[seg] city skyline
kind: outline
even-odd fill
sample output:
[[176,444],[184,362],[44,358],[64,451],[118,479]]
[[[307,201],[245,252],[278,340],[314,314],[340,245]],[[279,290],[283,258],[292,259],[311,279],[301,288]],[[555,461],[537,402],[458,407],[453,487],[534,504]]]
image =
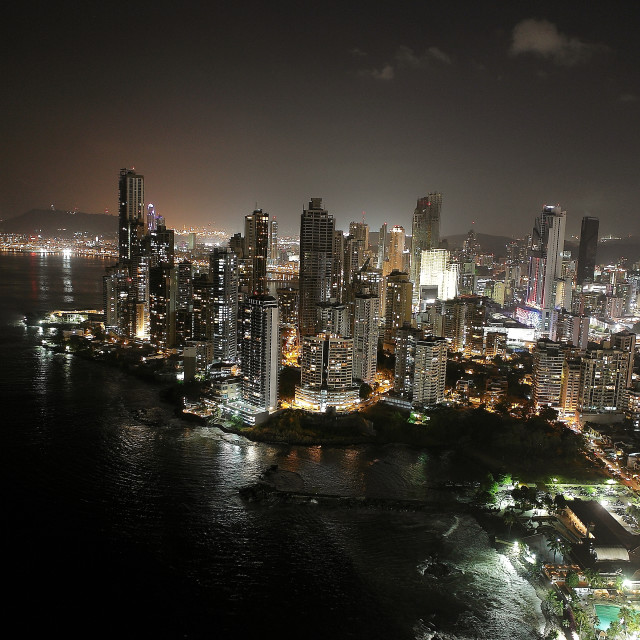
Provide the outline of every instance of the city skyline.
[[133,168],[146,176],[146,196],[169,226],[227,226],[258,207],[277,218],[282,236],[296,231],[298,215],[310,198],[321,197],[342,229],[365,213],[370,228],[398,224],[408,229],[416,199],[436,191],[444,194],[441,235],[464,233],[475,225],[488,233],[512,236],[526,232],[529,218],[544,205],[561,203],[568,213],[566,233],[577,235],[583,216],[600,217],[603,233],[640,231],[636,207],[639,138],[637,129],[639,48],[634,36],[631,5],[616,7],[615,16],[606,5],[540,2],[533,8],[503,2],[488,8],[395,3],[378,10],[358,2],[303,5],[281,2],[266,7],[250,1],[237,6],[205,7],[144,2],[129,11],[124,22],[101,4],[50,6],[11,6],[5,24],[9,55],[4,57],[3,130],[4,146],[0,214],[2,218],[49,206],[93,212],[118,211],[112,179],[119,166]]

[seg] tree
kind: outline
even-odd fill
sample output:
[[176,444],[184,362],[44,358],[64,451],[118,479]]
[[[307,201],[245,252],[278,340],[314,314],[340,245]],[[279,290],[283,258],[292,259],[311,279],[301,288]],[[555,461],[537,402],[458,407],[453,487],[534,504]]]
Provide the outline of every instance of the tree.
[[555,564],[557,553],[562,553],[563,545],[561,538],[557,537],[549,537],[547,540],[547,546],[549,550],[553,552],[554,562]]
[[552,612],[557,616],[562,616],[563,612],[563,605],[554,589],[550,589],[547,594],[545,599],[549,606]]
[[538,414],[540,418],[541,418],[547,422],[552,423],[556,421],[558,417],[558,411],[550,406],[545,406],[540,409]]
[[359,397],[364,400],[368,399],[371,395],[373,391],[372,387],[367,383],[363,383],[360,387],[359,392]]
[[505,511],[503,518],[504,524],[507,525],[509,534],[510,536],[512,525],[517,523],[518,519],[515,513],[510,509]]
[[566,575],[565,580],[565,584],[572,589],[574,589],[578,586],[579,582],[579,578],[578,574],[574,571],[569,571]]

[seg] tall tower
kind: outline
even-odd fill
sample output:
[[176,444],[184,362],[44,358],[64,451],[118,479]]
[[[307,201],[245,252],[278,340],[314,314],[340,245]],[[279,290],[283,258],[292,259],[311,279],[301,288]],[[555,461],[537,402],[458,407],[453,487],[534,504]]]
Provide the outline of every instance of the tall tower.
[[269,258],[272,263],[277,263],[278,259],[278,224],[275,215],[270,222],[269,245]]
[[577,283],[580,285],[587,281],[593,281],[596,260],[599,225],[599,219],[595,217],[590,217],[586,216],[582,218],[577,270]]
[[557,343],[545,338],[538,340],[533,350],[533,377],[532,400],[536,412],[545,406],[560,407],[562,384],[563,366],[569,349],[566,344]]
[[213,343],[213,356],[214,362],[235,362],[237,358],[237,328],[238,306],[238,259],[236,254],[230,247],[215,247],[209,258],[209,279],[212,285],[209,296],[211,327],[211,339]]
[[442,202],[442,193],[430,193],[426,196],[419,198],[412,218],[412,245],[411,268],[411,279],[417,290],[421,259],[421,251],[439,248],[440,240],[440,221]]
[[384,266],[384,271],[385,275],[394,270],[402,271],[403,267],[405,243],[405,231],[403,227],[399,225],[395,225],[391,230],[390,235],[390,239],[388,253],[388,261]]
[[538,329],[540,335],[553,337],[554,332],[553,321],[553,311],[556,307],[556,294],[558,290],[558,285],[562,278],[562,253],[564,249],[566,214],[559,205],[554,206],[545,205],[540,216],[538,216],[532,233],[529,256],[528,285],[526,304],[541,311],[541,322]]
[[407,272],[401,272],[393,271],[388,277],[386,282],[385,297],[385,329],[384,338],[385,348],[389,350],[393,350],[393,342],[396,329],[400,328],[406,323],[410,323],[411,319],[413,284],[409,281]]
[[124,169],[120,170],[119,183],[119,260],[130,260],[138,249],[139,243],[144,231],[144,176],[136,174],[134,170]]
[[331,296],[333,269],[334,264],[333,255],[335,222],[333,217],[322,206],[322,198],[311,198],[308,209],[304,209],[301,215],[300,242],[299,303],[299,326],[301,335],[316,334],[316,303],[328,301]]
[[447,359],[447,344],[445,338],[429,336],[417,342],[415,353],[415,364],[413,390],[413,404],[417,406],[428,406],[444,402]]
[[242,316],[242,375],[243,379],[242,390],[243,400],[260,411],[273,411],[277,408],[278,398],[279,333],[278,324],[278,303],[274,297],[267,295],[251,295],[244,301]]
[[269,246],[269,214],[262,211],[262,209],[255,209],[253,213],[245,216],[245,237],[244,258],[250,261],[251,274],[250,275],[250,293],[264,294],[267,292],[266,279],[266,264]]
[[388,227],[387,222],[384,222],[379,231],[378,244],[378,259],[377,266],[379,269],[383,269],[384,264],[388,257]]
[[353,356],[354,378],[366,383],[372,383],[375,379],[377,367],[377,350],[380,315],[380,300],[378,296],[364,292],[355,295],[354,313]]

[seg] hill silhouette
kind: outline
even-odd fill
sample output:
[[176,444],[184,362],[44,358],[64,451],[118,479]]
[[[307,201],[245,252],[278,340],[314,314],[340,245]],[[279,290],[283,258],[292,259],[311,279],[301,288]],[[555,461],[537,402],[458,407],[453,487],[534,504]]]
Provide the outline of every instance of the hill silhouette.
[[44,237],[70,238],[79,233],[95,236],[116,235],[118,228],[118,216],[106,214],[94,214],[53,209],[33,209],[15,217],[0,221],[0,232],[30,235],[40,235]]

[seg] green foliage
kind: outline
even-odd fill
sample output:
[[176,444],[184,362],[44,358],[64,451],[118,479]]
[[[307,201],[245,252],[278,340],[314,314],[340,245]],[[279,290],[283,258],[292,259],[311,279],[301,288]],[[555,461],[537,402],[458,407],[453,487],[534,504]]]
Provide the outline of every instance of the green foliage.
[[569,571],[566,576],[565,580],[565,584],[572,589],[574,589],[578,586],[579,582],[579,578],[578,574],[574,571]]
[[361,399],[365,399],[365,400],[369,398],[373,392],[373,391],[372,387],[368,384],[367,383],[363,383],[360,387],[359,392],[359,396]]
[[558,617],[562,616],[563,612],[563,605],[556,593],[554,589],[550,589],[547,593],[545,599],[548,604],[551,611]]
[[280,372],[278,390],[280,399],[287,402],[291,402],[294,400],[295,392],[295,386],[300,383],[300,370],[296,368],[288,366],[284,366]]

